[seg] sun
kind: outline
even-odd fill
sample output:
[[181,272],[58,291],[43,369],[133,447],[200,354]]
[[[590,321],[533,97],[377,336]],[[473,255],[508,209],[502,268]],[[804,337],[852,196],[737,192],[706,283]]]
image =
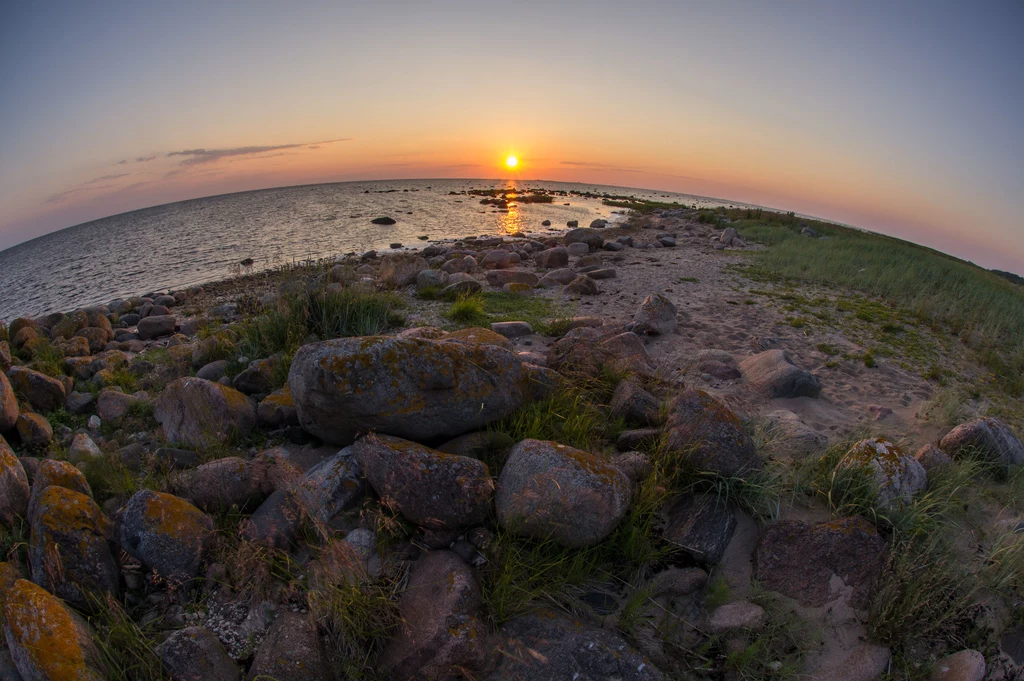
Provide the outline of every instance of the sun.
[[513,155],[509,155],[505,160],[505,164],[508,168],[512,169],[518,167],[519,161],[517,157]]

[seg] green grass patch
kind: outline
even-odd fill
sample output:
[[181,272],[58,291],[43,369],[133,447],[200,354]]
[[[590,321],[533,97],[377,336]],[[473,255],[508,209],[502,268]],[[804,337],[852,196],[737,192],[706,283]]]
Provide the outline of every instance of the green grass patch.
[[514,293],[500,292],[484,292],[477,294],[459,297],[445,313],[445,318],[459,328],[472,327],[489,327],[491,323],[506,321],[526,321],[536,333],[558,335],[568,321],[569,315],[568,311],[551,299],[538,295],[528,296]]

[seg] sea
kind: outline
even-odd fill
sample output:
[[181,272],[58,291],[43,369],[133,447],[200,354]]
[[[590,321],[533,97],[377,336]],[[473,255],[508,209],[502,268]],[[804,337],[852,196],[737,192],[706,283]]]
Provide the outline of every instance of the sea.
[[[111,216],[50,233],[0,252],[0,320],[70,310],[123,297],[182,288],[288,264],[374,250],[386,253],[392,243],[414,248],[432,241],[456,239],[474,235],[543,234],[549,230],[564,230],[568,221],[577,220],[582,227],[599,217],[614,221],[623,217],[623,210],[604,205],[601,198],[581,195],[613,195],[702,206],[721,205],[722,201],[683,194],[597,185],[536,181],[462,180],[440,179],[331,183],[242,192],[183,201]],[[480,203],[481,197],[464,192],[490,189],[565,191],[551,203],[521,203],[504,210]],[[372,218],[391,216],[397,223],[387,226],[372,224]],[[541,226],[548,219],[552,227]]]

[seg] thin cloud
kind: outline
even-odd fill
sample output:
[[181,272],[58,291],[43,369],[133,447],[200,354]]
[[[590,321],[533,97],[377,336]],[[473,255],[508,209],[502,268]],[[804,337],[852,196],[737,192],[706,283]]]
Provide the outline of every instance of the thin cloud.
[[106,181],[117,179],[129,175],[129,173],[120,173],[118,174],[113,174],[101,176],[93,179],[82,184],[84,185],[91,185]]
[[565,165],[583,168],[631,173],[642,173],[644,174],[706,182],[710,181],[703,178],[678,174],[666,173],[650,170],[631,168],[599,163],[574,161],[560,161],[560,165]]
[[307,147],[311,145],[322,145],[351,140],[351,138],[339,138],[337,139],[316,142],[261,146],[254,146],[220,149],[208,149],[202,148],[168,152],[167,157],[181,156],[186,157],[180,164],[186,166],[203,164],[216,162],[224,158],[263,154],[270,152]]
[[135,162],[140,163],[148,162],[157,158],[154,154],[153,156],[141,156],[135,158]]

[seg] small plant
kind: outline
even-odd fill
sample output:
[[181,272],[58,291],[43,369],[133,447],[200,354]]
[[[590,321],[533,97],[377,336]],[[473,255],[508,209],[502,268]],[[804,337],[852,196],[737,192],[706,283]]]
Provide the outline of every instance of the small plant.
[[453,304],[445,316],[451,321],[465,325],[471,325],[475,326],[489,323],[489,318],[484,309],[484,301],[482,297],[477,295],[465,295],[459,297],[457,301]]
[[119,601],[109,594],[98,596],[88,595],[92,613],[88,620],[95,630],[94,640],[106,670],[106,679],[113,681],[169,681],[170,677],[165,674],[161,663],[155,652],[156,641],[150,628],[156,623],[143,627],[137,624]]

